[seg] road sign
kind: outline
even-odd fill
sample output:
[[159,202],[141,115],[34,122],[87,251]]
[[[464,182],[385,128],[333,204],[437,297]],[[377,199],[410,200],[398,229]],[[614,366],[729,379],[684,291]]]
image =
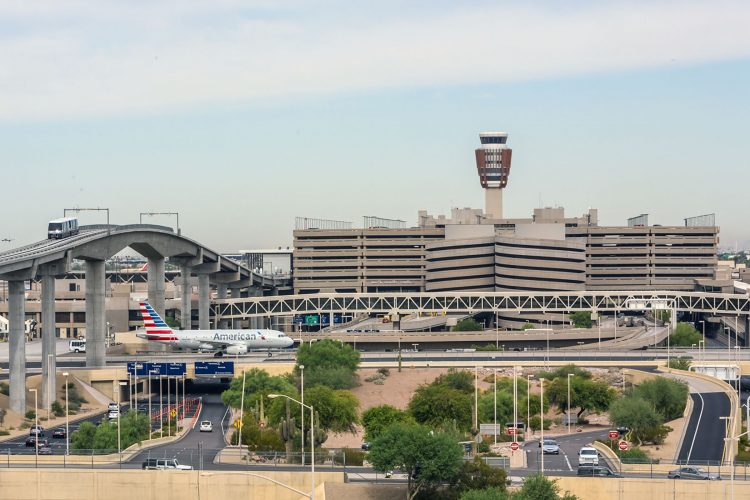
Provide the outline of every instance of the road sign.
[[243,424],[242,424],[241,420],[235,420],[233,424],[234,427],[238,429],[242,427]]
[[618,446],[620,451],[624,451],[628,450],[629,446],[628,442],[623,440],[618,443]]
[[519,443],[514,441],[515,442],[512,442],[510,446],[512,451],[517,451],[519,448]]
[[617,431],[609,431],[609,439],[611,439],[613,440],[618,438],[619,436],[619,432]]
[[177,416],[177,411],[173,409],[170,412],[170,416],[174,418],[175,417]]
[[220,361],[200,362],[196,361],[194,364],[196,376],[207,375],[234,375],[234,361]]
[[508,434],[511,435],[515,435],[516,433],[516,428],[510,427],[507,430]]

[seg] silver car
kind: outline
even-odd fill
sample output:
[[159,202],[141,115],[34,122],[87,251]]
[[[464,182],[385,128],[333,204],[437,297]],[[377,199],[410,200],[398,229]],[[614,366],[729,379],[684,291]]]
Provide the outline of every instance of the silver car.
[[560,451],[560,448],[557,442],[553,439],[544,439],[542,445],[542,450],[544,454],[552,454],[559,455]]
[[688,466],[684,466],[668,472],[668,478],[673,479],[686,479],[709,480],[718,480],[722,478],[717,474],[710,474],[703,469],[698,467]]

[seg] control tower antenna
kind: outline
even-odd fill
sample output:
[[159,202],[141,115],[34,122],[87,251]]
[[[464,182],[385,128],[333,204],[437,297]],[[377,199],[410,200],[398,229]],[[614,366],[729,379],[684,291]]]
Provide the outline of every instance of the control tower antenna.
[[485,191],[485,216],[490,219],[499,219],[503,218],[502,201],[502,190],[507,186],[511,162],[512,150],[506,146],[508,134],[504,132],[481,132],[479,136],[481,145],[475,152],[477,169],[481,185]]

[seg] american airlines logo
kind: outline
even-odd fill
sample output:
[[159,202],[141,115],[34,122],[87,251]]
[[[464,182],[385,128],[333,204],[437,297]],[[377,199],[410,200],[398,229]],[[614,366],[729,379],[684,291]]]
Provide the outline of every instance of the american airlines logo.
[[[226,341],[239,340],[243,341],[248,340],[254,340],[258,337],[253,333],[215,333],[213,340],[216,341]],[[262,341],[266,338],[261,337]]]

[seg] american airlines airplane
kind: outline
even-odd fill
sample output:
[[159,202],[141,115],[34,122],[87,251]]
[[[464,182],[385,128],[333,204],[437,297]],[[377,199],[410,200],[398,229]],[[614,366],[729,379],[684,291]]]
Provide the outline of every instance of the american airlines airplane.
[[294,340],[279,331],[263,329],[259,330],[204,330],[176,331],[171,329],[147,302],[140,302],[140,308],[146,331],[137,333],[138,337],[151,341],[168,344],[180,348],[206,350],[215,351],[215,356],[219,357],[225,354],[234,355],[244,355],[250,350],[269,350],[270,357],[270,349],[286,348],[294,345]]

